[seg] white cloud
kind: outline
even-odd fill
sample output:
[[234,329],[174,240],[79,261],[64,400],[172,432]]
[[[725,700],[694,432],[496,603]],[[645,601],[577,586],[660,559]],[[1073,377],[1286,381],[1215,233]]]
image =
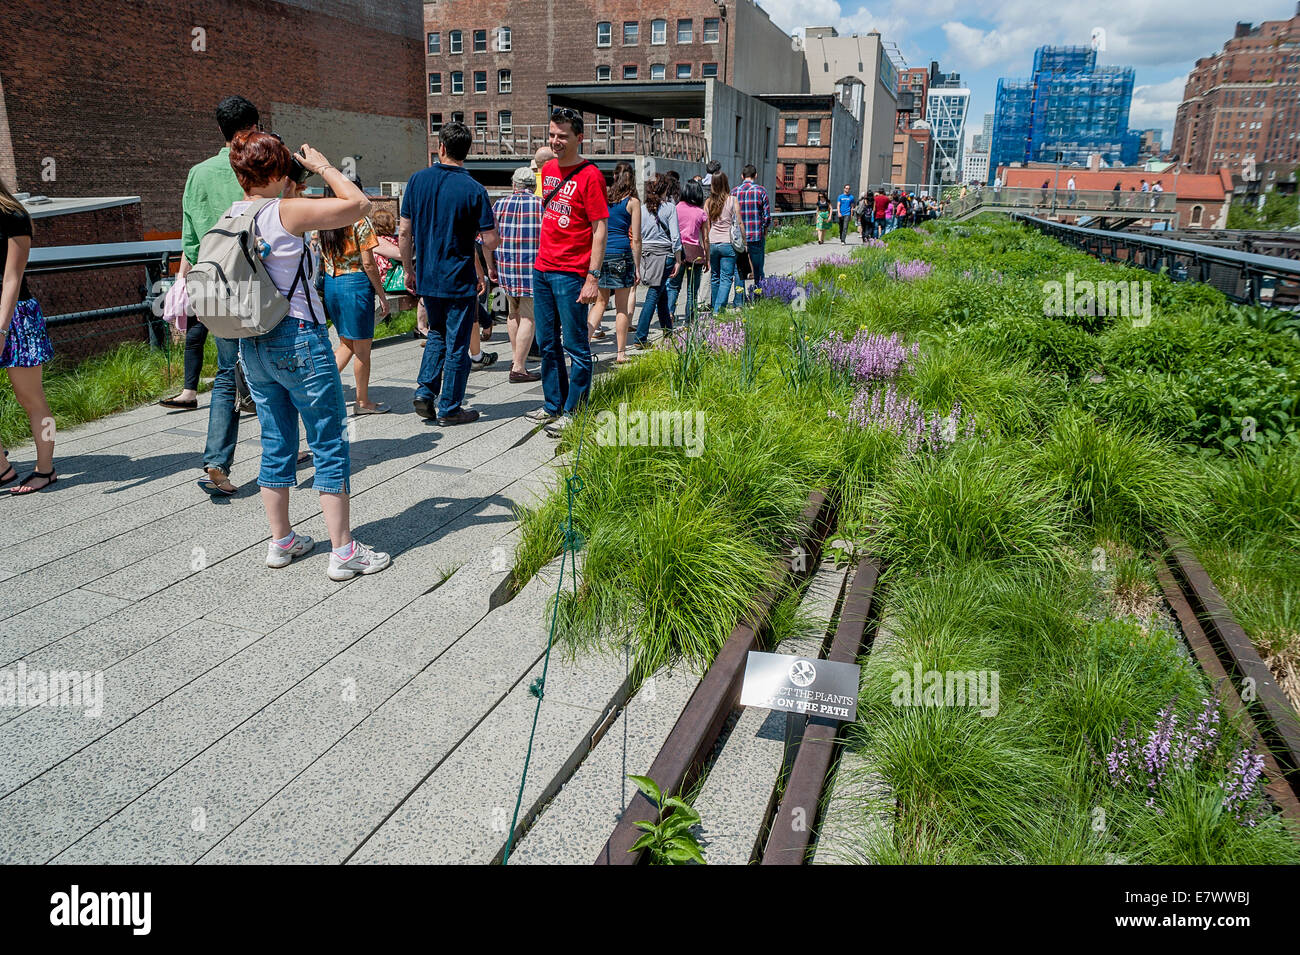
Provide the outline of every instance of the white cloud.
[[1170,145],[1177,108],[1182,100],[1187,77],[1182,75],[1163,83],[1135,87],[1130,112],[1129,129],[1159,128],[1163,131],[1162,141],[1165,147]]
[[942,28],[949,44],[944,65],[949,69],[962,70],[981,69],[992,65],[1023,61],[1028,51],[1032,51],[1037,42],[1037,31],[1022,27],[1005,30],[996,29],[985,31],[967,25],[959,21],[951,21],[943,23]]

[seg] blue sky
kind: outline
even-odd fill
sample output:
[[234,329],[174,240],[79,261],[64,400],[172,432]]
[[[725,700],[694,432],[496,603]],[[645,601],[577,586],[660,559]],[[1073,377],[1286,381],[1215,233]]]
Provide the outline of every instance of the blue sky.
[[1214,54],[1233,33],[1237,20],[1284,20],[1295,14],[1296,4],[1287,0],[1263,0],[1235,12],[1212,0],[1094,0],[1088,3],[1046,3],[1042,0],[1003,0],[999,2],[944,0],[874,0],[870,3],[830,0],[757,0],[786,32],[800,32],[804,26],[833,24],[842,34],[879,29],[885,42],[896,44],[908,67],[926,66],[937,59],[941,70],[959,72],[972,93],[966,139],[980,130],[983,114],[994,110],[997,79],[1002,76],[1029,77],[1034,49],[1043,44],[1087,44],[1095,28],[1105,31],[1105,50],[1098,55],[1098,65],[1133,66],[1136,76],[1130,128],[1160,128],[1167,147],[1187,75],[1197,58]]

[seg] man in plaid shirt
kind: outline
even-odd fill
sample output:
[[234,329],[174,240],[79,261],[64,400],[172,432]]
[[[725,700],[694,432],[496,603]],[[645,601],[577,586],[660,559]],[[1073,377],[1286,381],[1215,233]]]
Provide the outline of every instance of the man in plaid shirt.
[[[746,240],[751,276],[755,284],[761,282],[765,275],[764,270],[765,237],[771,221],[770,203],[766,190],[754,181],[757,171],[753,164],[746,164],[742,170],[743,182],[732,190],[732,195],[737,199]],[[735,306],[742,305],[743,283],[738,281],[735,296]]]
[[535,333],[533,304],[532,273],[540,242],[542,207],[542,200],[534,191],[535,176],[529,167],[519,167],[512,176],[513,194],[498,200],[493,207],[500,243],[489,263],[490,277],[504,293],[508,307],[508,327],[512,348],[512,366],[509,377],[510,382],[537,382],[541,376],[526,370],[526,361]]

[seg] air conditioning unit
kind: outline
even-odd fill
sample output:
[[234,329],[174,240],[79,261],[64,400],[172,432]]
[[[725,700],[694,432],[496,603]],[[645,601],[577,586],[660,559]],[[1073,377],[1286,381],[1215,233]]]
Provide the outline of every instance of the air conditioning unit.
[[381,182],[379,186],[380,191],[380,195],[400,198],[403,196],[406,184],[405,182]]

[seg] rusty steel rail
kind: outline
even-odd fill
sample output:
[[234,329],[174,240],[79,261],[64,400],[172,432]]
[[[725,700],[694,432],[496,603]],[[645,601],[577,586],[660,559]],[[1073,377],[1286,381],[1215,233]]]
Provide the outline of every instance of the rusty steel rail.
[[[804,865],[815,832],[823,790],[836,754],[836,745],[841,723],[823,717],[809,717],[761,859],[761,865]],[[872,556],[859,561],[853,581],[843,606],[827,659],[836,662],[855,663],[866,639],[869,622],[878,609],[877,586],[882,569],[881,563]]]
[[[769,627],[771,610],[794,583],[810,573],[815,561],[809,560],[804,571],[796,571],[787,556],[774,563],[755,607],[738,623],[686,705],[646,775],[655,780],[666,796],[679,793],[693,772],[705,763],[728,717],[738,704],[748,652],[759,647],[759,639]],[[639,821],[657,821],[657,808],[639,791],[628,805],[594,863],[598,865],[634,865],[642,862],[643,851],[629,851],[643,832],[634,825]],[[800,531],[794,543],[810,555],[818,550],[834,525],[836,505],[825,492],[813,492],[800,518]]]
[[[1259,738],[1265,748],[1263,755],[1270,782],[1266,788],[1285,817],[1300,823],[1300,716],[1292,706],[1244,630],[1238,624],[1207,573],[1181,539],[1167,535],[1168,550],[1157,561],[1157,575],[1165,597],[1175,613],[1196,658],[1219,692],[1230,715],[1241,715],[1248,731]],[[1249,679],[1253,698],[1244,699],[1240,689]]]

